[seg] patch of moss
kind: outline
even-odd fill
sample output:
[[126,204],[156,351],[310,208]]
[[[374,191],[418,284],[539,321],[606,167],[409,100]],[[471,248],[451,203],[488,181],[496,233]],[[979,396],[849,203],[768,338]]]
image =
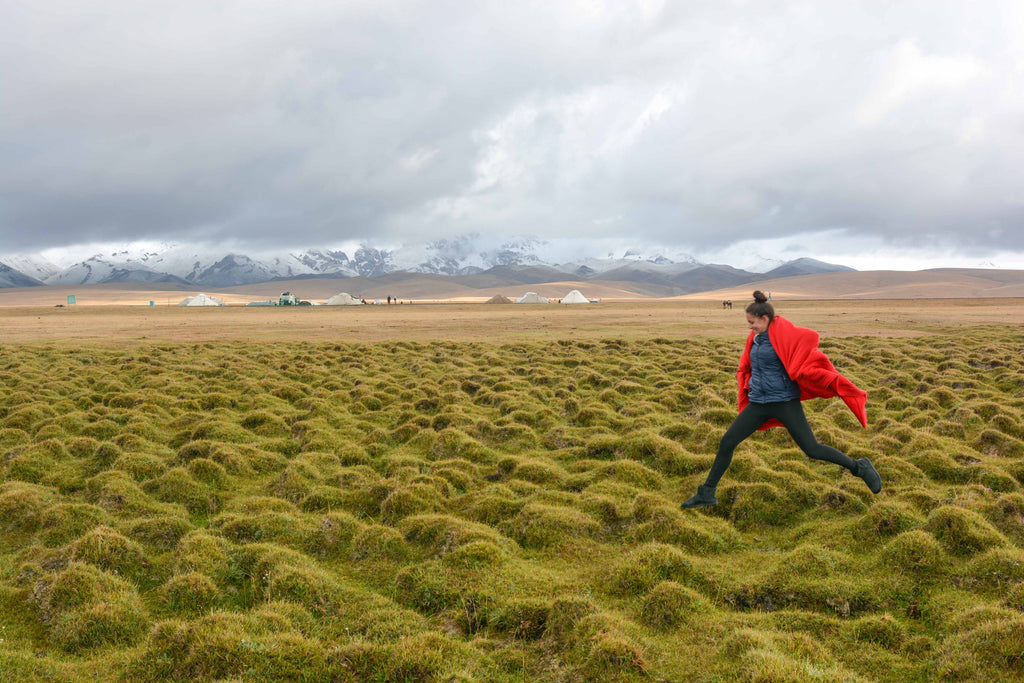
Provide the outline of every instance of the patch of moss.
[[547,505],[539,503],[528,503],[516,516],[503,522],[499,526],[505,533],[525,547],[534,548],[542,548],[570,543],[580,539],[593,538],[599,534],[601,527],[597,521],[582,511],[561,506]]
[[128,536],[141,543],[162,550],[170,550],[174,548],[183,536],[192,530],[192,525],[184,518],[166,515],[161,515],[137,520],[128,527]]
[[398,572],[395,579],[395,587],[399,601],[428,615],[436,614],[447,609],[460,606],[463,600],[463,594],[458,590],[445,567],[439,561],[429,561],[406,567]]
[[7,531],[34,531],[40,526],[42,515],[57,499],[56,492],[50,487],[18,481],[4,482],[0,498],[0,529]]
[[37,606],[41,620],[48,626],[48,637],[55,645],[68,652],[81,652],[105,645],[132,645],[142,637],[149,624],[148,616],[134,587],[123,580],[101,570],[81,563],[72,563],[64,569],[41,580],[33,589],[33,602]]
[[472,520],[492,525],[498,525],[517,516],[525,506],[526,502],[518,497],[515,492],[508,487],[501,485],[494,485],[466,495],[462,500],[460,505],[462,512]]
[[629,595],[637,595],[646,592],[658,583],[669,580],[684,583],[694,580],[698,575],[692,563],[678,548],[662,543],[648,543],[634,549],[624,556],[611,570],[607,583],[609,589],[618,594]]
[[406,517],[399,526],[407,541],[426,547],[439,556],[443,556],[466,544],[476,541],[487,541],[498,547],[510,546],[511,542],[491,527],[484,524],[466,521],[449,515],[430,514]]
[[236,543],[276,542],[295,547],[302,547],[308,534],[313,527],[310,520],[298,513],[286,512],[266,511],[257,513],[244,512],[236,513],[224,513],[216,516],[211,522],[212,526],[220,530],[225,537]]
[[718,494],[719,508],[715,513],[726,515],[739,529],[749,529],[762,523],[775,526],[792,523],[799,513],[812,510],[817,505],[817,498],[812,487],[805,483],[795,483],[787,491],[772,484],[763,482],[736,484],[726,487]]
[[247,412],[240,422],[241,426],[259,436],[266,437],[283,437],[290,434],[290,428],[284,419],[278,415],[268,410],[262,409],[259,409]]
[[137,452],[120,454],[109,467],[113,469],[121,470],[127,473],[137,482],[144,482],[155,478],[166,472],[167,466],[163,460],[155,456]]
[[228,475],[225,467],[221,464],[209,458],[196,458],[189,462],[186,469],[191,477],[197,481],[207,485],[216,490],[223,490],[227,488],[228,484]]
[[129,670],[131,678],[142,681],[155,681],[173,679],[197,679],[215,680],[240,675],[267,644],[248,635],[236,616],[218,612],[192,621],[170,620],[158,622],[150,633],[142,652]]
[[610,479],[641,489],[658,490],[663,486],[664,481],[661,475],[648,467],[634,460],[624,459],[604,464],[597,468],[593,475],[595,480]]
[[1003,533],[1019,545],[1024,545],[1024,494],[1015,492],[1005,494],[985,509],[985,516],[990,521]]
[[998,589],[1002,589],[1024,582],[1024,552],[1016,548],[1006,547],[995,547],[972,558],[965,567],[966,575],[976,583]]
[[178,503],[194,514],[214,514],[220,507],[220,497],[211,487],[193,478],[187,469],[177,467],[168,470],[157,478],[143,484],[143,489],[161,501],[167,503]]
[[631,632],[629,626],[618,619],[604,613],[597,613],[580,618],[568,642],[563,643],[566,658],[578,666],[579,674],[587,680],[630,680],[647,675],[647,662],[644,652],[645,648]]
[[498,543],[486,540],[468,541],[465,545],[461,545],[444,555],[443,561],[446,566],[465,571],[494,570],[506,563],[511,553],[507,548],[508,543]]
[[706,599],[698,592],[675,581],[661,581],[655,585],[643,599],[640,616],[641,621],[652,628],[663,630],[674,629],[693,616],[707,611],[709,607]]
[[1004,604],[1009,607],[1024,613],[1024,582],[1019,582],[1009,587],[1003,599]]
[[881,560],[884,566],[901,573],[907,573],[919,580],[934,580],[944,576],[949,566],[949,562],[941,544],[929,533],[923,529],[915,529],[898,534],[883,549]]
[[110,527],[101,525],[94,528],[72,543],[69,549],[69,555],[71,559],[91,564],[118,575],[128,577],[136,577],[149,565],[143,549],[138,543],[129,539]]
[[852,629],[853,637],[860,642],[875,644],[893,651],[899,651],[908,639],[908,633],[906,627],[889,613],[879,615],[874,615],[863,617],[853,622]]
[[132,517],[170,512],[168,508],[151,499],[127,473],[117,470],[110,470],[100,473],[87,480],[85,489],[87,498],[101,508],[112,514]]
[[448,427],[439,432],[430,449],[430,454],[437,460],[462,459],[475,463],[486,463],[494,460],[494,456],[491,450],[459,429]]
[[220,592],[213,580],[204,574],[196,572],[174,575],[159,589],[159,593],[166,607],[175,614],[186,616],[193,616],[205,613],[216,607],[221,599]]
[[414,484],[392,490],[380,505],[380,513],[383,520],[393,523],[406,517],[429,512],[434,510],[436,506],[437,492],[430,487],[422,484]]
[[78,538],[92,529],[109,521],[109,517],[105,510],[95,505],[83,503],[58,503],[43,509],[39,516],[39,538],[45,546],[64,545]]
[[221,536],[213,534],[206,530],[195,530],[182,537],[175,549],[175,567],[179,573],[200,573],[219,580],[226,576],[229,570],[229,560],[230,546],[227,541]]
[[955,555],[967,555],[1005,544],[1005,538],[979,514],[971,510],[953,506],[943,506],[934,510],[928,517],[926,527],[942,544],[947,550]]
[[353,556],[360,560],[370,560],[387,559],[399,561],[405,558],[408,552],[403,536],[399,531],[391,527],[377,524],[368,524],[355,534],[353,541]]
[[728,521],[705,516],[698,518],[686,514],[675,506],[664,506],[644,513],[644,521],[631,530],[631,537],[638,541],[655,541],[675,545],[695,553],[718,553],[739,547],[742,543],[741,536]]
[[1005,458],[1019,458],[1024,456],[1024,441],[997,429],[984,429],[973,443],[974,448],[987,455]]
[[516,461],[510,472],[511,476],[540,485],[556,488],[562,487],[568,479],[568,475],[563,468],[548,460],[524,458]]
[[945,678],[966,681],[999,680],[1019,680],[1024,674],[1024,660],[1021,656],[1021,644],[1024,640],[1024,617],[1017,616],[982,623],[966,632],[952,635],[942,643],[939,654],[937,673]]
[[868,513],[872,529],[880,536],[889,537],[924,525],[925,521],[914,508],[900,501],[881,501],[872,505]]
[[314,616],[322,617],[335,612],[339,603],[345,599],[345,594],[338,582],[327,572],[315,566],[304,566],[289,562],[277,562],[269,569],[261,569],[259,576],[265,580],[265,596],[267,600],[273,600],[293,602],[301,605]]

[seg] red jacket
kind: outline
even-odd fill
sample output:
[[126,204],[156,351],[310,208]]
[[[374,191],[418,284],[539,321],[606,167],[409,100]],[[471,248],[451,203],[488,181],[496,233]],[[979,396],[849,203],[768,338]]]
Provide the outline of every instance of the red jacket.
[[[819,334],[811,329],[796,326],[782,316],[775,316],[768,328],[770,341],[789,375],[800,387],[801,399],[840,397],[855,415],[863,427],[867,426],[866,407],[866,392],[857,387],[838,372],[824,353],[818,349]],[[751,330],[737,372],[739,388],[738,399],[740,412],[749,404],[749,383],[751,375],[750,351],[755,333]],[[771,419],[762,424],[759,430],[782,425],[779,420]]]

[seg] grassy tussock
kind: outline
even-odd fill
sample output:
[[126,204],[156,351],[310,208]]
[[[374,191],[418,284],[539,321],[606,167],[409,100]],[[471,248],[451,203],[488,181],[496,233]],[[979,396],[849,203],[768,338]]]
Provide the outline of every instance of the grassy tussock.
[[[742,340],[702,339],[533,343],[217,344],[73,348],[55,344],[6,348],[0,396],[0,671],[24,680],[620,680],[1012,680],[1023,675],[1019,644],[1024,638],[1024,372],[1017,330],[995,328],[906,339],[827,339],[823,345],[843,372],[869,391],[869,427],[862,431],[839,401],[805,404],[818,439],[876,463],[886,485],[878,497],[844,470],[807,460],[780,430],[759,434],[739,448],[712,509],[681,511],[677,505],[700,483],[735,409],[734,368]],[[72,369],[55,379],[49,367]]]

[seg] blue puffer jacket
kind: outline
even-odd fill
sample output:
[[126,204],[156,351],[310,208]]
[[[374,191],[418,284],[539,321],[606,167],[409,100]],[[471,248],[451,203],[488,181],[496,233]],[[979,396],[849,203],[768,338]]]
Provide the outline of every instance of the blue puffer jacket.
[[801,398],[799,384],[790,378],[782,362],[773,348],[767,331],[755,336],[750,352],[751,374],[749,385],[749,402],[761,404],[787,401]]

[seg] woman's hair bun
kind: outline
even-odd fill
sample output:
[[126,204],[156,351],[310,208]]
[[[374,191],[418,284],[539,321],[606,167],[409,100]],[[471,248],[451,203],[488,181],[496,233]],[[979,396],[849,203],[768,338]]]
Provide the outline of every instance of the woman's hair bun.
[[753,297],[755,302],[762,303],[767,302],[767,297],[761,290],[757,290],[753,292]]

